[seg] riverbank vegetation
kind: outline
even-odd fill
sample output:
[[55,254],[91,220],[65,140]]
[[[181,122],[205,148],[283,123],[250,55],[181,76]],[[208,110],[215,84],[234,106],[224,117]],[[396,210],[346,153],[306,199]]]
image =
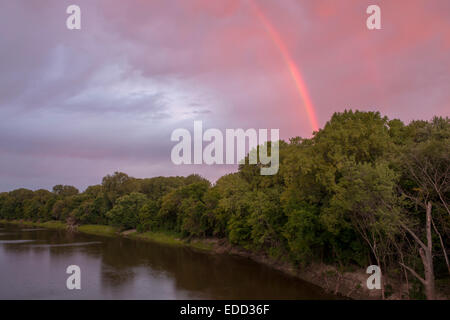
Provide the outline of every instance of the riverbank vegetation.
[[390,120],[376,112],[347,111],[334,114],[325,127],[308,139],[297,137],[280,143],[280,171],[274,176],[260,176],[260,165],[240,165],[238,172],[221,177],[214,185],[200,176],[176,177],[134,178],[120,172],[104,177],[101,184],[89,187],[81,194],[74,186],[56,185],[52,191],[19,189],[0,194],[0,220],[57,221],[77,225],[107,225],[122,230],[137,229],[136,237],[151,237],[160,232],[164,234],[170,233],[185,239],[220,238],[233,245],[302,267],[319,262],[336,266],[341,270],[348,268],[365,268],[373,264],[380,266],[383,274],[382,298],[388,297],[392,290],[392,283],[397,283],[402,298],[436,298],[436,292],[449,287],[450,270],[447,250],[450,238],[449,182],[450,144],[450,123],[448,118],[435,118],[430,121],[414,121],[407,125],[396,119]]
[[67,228],[67,224],[65,222],[61,221],[54,221],[38,222],[27,220],[28,221],[22,220],[12,220],[0,219],[0,224],[11,224],[18,225],[24,227],[37,227],[49,229],[59,229],[64,230]]
[[77,230],[81,232],[90,234],[108,236],[113,236],[117,235],[118,229],[112,226],[102,225],[81,225],[77,227]]

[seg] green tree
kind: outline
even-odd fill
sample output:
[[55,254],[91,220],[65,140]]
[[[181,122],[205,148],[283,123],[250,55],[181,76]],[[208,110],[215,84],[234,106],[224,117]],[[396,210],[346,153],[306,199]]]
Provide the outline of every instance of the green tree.
[[77,195],[79,192],[79,190],[73,186],[65,185],[55,185],[53,188],[53,193],[59,196],[65,197],[70,196]]
[[156,200],[148,199],[142,207],[139,212],[139,223],[137,229],[139,232],[152,231],[159,229],[158,217],[159,207]]
[[139,222],[139,213],[142,207],[147,199],[145,195],[137,192],[133,192],[128,195],[123,196],[117,199],[117,203],[107,214],[107,216],[110,221],[112,225],[120,227],[126,229],[136,229]]

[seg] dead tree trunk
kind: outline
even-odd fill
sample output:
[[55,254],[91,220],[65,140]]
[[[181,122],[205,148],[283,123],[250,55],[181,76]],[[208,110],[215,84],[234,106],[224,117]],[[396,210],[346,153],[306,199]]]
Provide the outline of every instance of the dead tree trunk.
[[413,237],[416,242],[420,246],[419,251],[420,256],[424,267],[424,272],[425,278],[423,278],[416,272],[411,268],[401,263],[404,267],[412,273],[424,286],[426,295],[428,300],[435,300],[435,285],[434,272],[432,250],[432,237],[431,232],[432,220],[431,213],[432,207],[432,203],[429,201],[426,206],[426,234],[427,244],[425,245],[413,231],[405,225],[402,225],[408,233]]
[[425,270],[425,278],[426,284],[425,286],[427,298],[430,300],[435,300],[435,285],[434,272],[432,250],[432,237],[431,232],[432,222],[431,224],[432,219],[431,215],[432,205],[430,200],[427,204],[426,215],[426,223],[427,243],[427,247],[425,251],[425,255],[423,257],[423,251],[421,254],[422,261],[426,260],[424,261]]

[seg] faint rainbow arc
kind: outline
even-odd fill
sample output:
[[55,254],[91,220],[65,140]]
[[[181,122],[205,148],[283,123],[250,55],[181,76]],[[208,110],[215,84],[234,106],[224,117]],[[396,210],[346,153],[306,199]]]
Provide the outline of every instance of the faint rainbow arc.
[[304,80],[302,76],[299,68],[292,58],[290,53],[286,45],[277,31],[254,1],[250,0],[250,3],[259,19],[261,21],[273,42],[274,42],[280,51],[282,56],[284,60],[287,65],[296,87],[304,104],[308,118],[313,131],[318,131],[319,127],[315,110],[313,103]]

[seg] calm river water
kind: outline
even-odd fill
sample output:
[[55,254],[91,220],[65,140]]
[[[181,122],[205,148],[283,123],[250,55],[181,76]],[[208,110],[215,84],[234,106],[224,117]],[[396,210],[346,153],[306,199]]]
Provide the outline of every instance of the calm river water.
[[[329,299],[334,297],[324,293],[320,288],[289,276],[270,268],[247,259],[235,256],[203,253],[190,249],[120,238],[111,238],[82,234],[74,234],[63,231],[34,228],[20,228],[16,226],[0,225],[0,299]],[[66,281],[70,275],[66,274],[66,268],[70,265],[78,265],[81,269],[81,290],[67,290]]]

